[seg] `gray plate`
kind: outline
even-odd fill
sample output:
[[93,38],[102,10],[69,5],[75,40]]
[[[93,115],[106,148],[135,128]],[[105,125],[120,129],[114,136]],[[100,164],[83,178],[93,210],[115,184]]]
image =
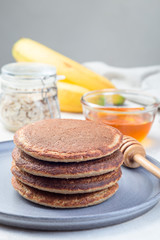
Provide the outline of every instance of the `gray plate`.
[[[11,152],[14,146],[12,141],[0,143],[0,191],[1,195],[0,200],[0,222],[7,225],[20,227],[24,228],[46,230],[73,230],[88,229],[106,226],[121,223],[139,216],[151,209],[160,199],[160,181],[155,177],[142,168],[136,169],[132,169],[122,168],[123,175],[119,183],[119,190],[112,198],[96,206],[78,209],[63,210],[61,209],[53,209],[34,204],[22,198],[11,186],[11,175],[10,171],[11,163]],[[148,156],[148,159],[155,164],[160,167],[160,163]]]

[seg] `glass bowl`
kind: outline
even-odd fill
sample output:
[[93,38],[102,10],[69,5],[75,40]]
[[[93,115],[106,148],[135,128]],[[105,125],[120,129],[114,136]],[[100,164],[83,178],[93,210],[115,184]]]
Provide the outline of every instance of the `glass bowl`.
[[149,132],[155,117],[159,104],[158,100],[154,97],[149,95],[143,94],[142,91],[128,90],[105,89],[103,90],[92,91],[83,95],[81,101],[83,108],[83,113],[86,119],[89,120],[99,121],[112,126],[120,130],[123,134],[131,136],[135,138],[140,141],[146,137]]

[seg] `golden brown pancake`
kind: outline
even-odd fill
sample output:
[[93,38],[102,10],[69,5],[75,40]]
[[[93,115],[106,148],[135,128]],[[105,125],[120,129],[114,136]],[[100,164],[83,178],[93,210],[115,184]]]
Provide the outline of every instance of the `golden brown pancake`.
[[115,193],[118,189],[118,185],[117,183],[111,187],[108,188],[97,192],[91,193],[78,194],[70,195],[66,195],[53,193],[41,191],[42,190],[35,189],[24,184],[19,181],[14,177],[12,177],[12,184],[15,190],[18,191],[21,196],[28,200],[38,204],[54,208],[76,208],[85,207],[98,204],[106,200],[115,194]]
[[20,169],[33,175],[48,177],[61,178],[79,178],[100,175],[112,171],[118,168],[122,165],[123,161],[123,157],[122,153],[118,150],[112,154],[103,158],[90,161],[81,162],[65,163],[50,162],[42,161],[36,159],[28,155],[19,149],[15,148],[12,153],[12,157],[16,164],[16,166],[20,168]]
[[14,137],[14,141],[18,148],[19,148],[29,155],[30,155],[37,159],[58,162],[73,162],[84,161],[103,157],[111,154],[116,151],[120,147],[122,140],[122,134],[116,129],[106,125],[105,124],[92,121],[83,120],[65,119],[47,119],[49,120],[44,120],[34,123],[25,126],[16,132]]
[[20,170],[13,162],[12,168],[11,170],[13,175],[20,181],[25,184],[30,186],[44,191],[57,193],[64,194],[75,194],[80,193],[93,192],[101,190],[109,187],[113,185],[120,179],[121,175],[121,170],[120,168],[112,172],[97,176],[85,178],[73,179],[64,179],[48,178],[39,176],[35,176]]

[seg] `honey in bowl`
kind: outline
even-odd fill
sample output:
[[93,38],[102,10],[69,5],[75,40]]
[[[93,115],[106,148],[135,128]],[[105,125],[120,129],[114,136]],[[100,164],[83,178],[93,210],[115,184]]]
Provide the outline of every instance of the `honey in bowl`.
[[155,103],[157,99],[143,95],[139,95],[137,92],[124,90],[118,90],[108,91],[100,90],[85,94],[82,99],[83,111],[86,119],[90,120],[99,121],[112,126],[118,129],[125,135],[133,137],[139,141],[143,140],[149,132],[153,122],[158,105]]
[[[148,113],[140,114],[129,114],[131,115],[126,114],[116,113],[117,114],[111,113],[107,113],[90,111],[86,119],[91,120],[100,121],[108,125],[110,125],[120,130],[123,134],[131,136],[135,138],[139,141],[143,140],[149,132],[150,129],[152,124],[151,118],[149,114]],[[114,111],[119,111],[119,112],[123,111],[130,112],[128,111],[134,110],[129,108],[124,109],[122,108],[115,108]],[[104,110],[110,110],[112,109],[104,108]],[[141,108],[138,109],[133,109],[135,110],[141,110]]]

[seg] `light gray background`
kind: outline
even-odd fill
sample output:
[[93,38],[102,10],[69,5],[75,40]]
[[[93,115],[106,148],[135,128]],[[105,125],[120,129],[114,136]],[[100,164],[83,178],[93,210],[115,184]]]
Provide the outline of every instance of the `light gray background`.
[[11,50],[13,43],[22,37],[28,37],[38,41],[80,62],[86,61],[97,60],[104,61],[111,65],[127,67],[160,64],[160,0],[26,0],[0,0],[0,67],[4,64],[13,61],[11,54]]

